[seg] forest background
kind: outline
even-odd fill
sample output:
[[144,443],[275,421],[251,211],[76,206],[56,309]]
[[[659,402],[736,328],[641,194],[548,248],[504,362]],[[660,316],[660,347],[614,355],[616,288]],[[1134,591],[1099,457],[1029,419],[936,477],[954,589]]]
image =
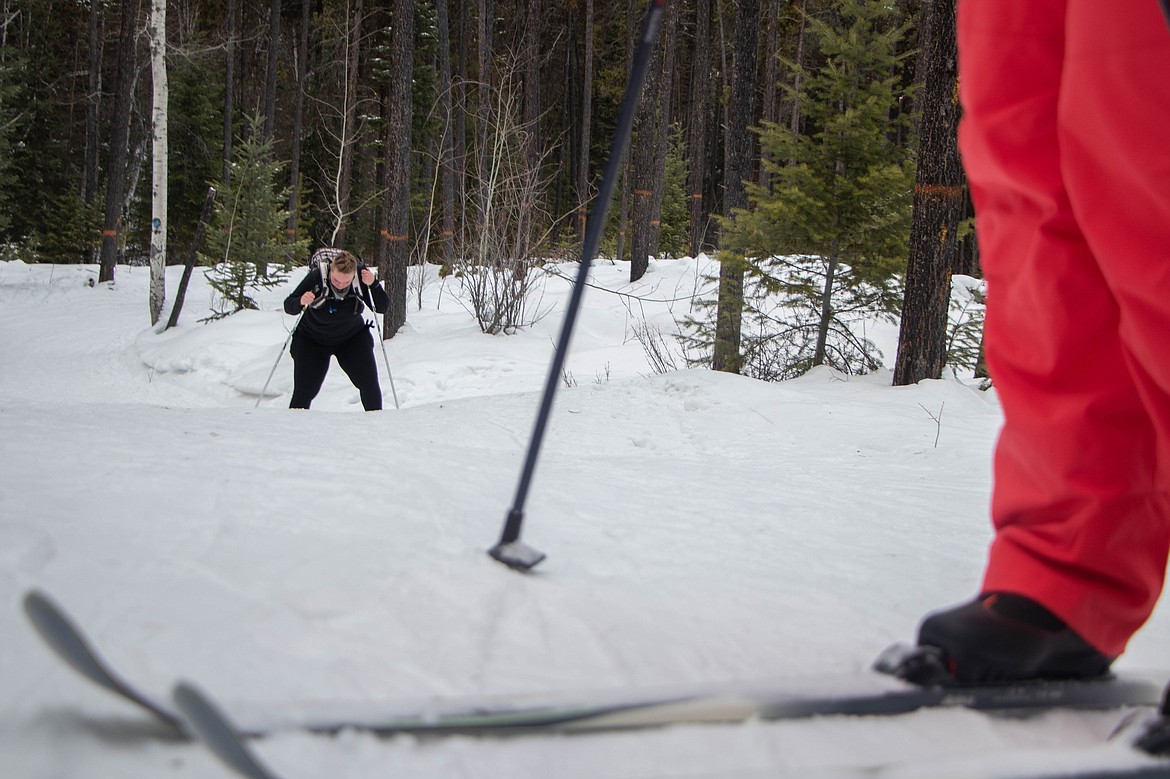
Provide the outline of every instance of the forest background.
[[[578,260],[588,210],[600,180],[646,6],[633,0],[226,0],[0,0],[0,260],[101,264],[100,282],[112,282],[118,263],[152,264],[151,322],[163,326],[163,264],[202,264],[222,297],[221,316],[255,306],[251,290],[283,283],[317,246],[345,247],[377,267],[393,299],[382,329],[391,338],[407,319],[407,266],[435,262],[470,290],[473,312],[485,333],[507,333],[531,323],[529,297],[558,262]],[[720,259],[717,302],[681,324],[678,337],[689,362],[766,379],[790,378],[817,364],[861,374],[880,364],[863,326],[877,317],[902,321],[895,384],[939,377],[947,364],[977,368],[981,302],[970,208],[955,142],[958,111],[953,0],[679,0],[667,3],[602,247],[603,256],[630,261],[632,281],[646,272],[648,258],[712,253]],[[662,333],[644,332],[648,352],[666,348]]]

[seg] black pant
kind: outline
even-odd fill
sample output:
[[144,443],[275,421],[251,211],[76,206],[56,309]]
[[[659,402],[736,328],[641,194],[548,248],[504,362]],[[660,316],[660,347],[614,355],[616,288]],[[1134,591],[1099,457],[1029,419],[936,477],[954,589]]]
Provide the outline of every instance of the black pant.
[[373,348],[373,340],[369,329],[365,328],[343,343],[335,346],[323,346],[307,338],[299,336],[293,337],[290,349],[294,362],[294,388],[289,408],[307,409],[320,390],[328,370],[330,357],[336,355],[338,363],[359,391],[364,410],[382,410],[382,398]]

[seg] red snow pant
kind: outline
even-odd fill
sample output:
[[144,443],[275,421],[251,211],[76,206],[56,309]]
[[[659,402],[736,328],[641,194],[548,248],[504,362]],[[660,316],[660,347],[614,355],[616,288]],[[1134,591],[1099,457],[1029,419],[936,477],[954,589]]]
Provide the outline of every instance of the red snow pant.
[[964,111],[959,140],[971,187],[988,294],[985,342],[988,365],[1006,418],[995,453],[992,511],[995,532],[982,591],[1010,591],[1037,599],[1102,653],[1116,657],[1151,614],[1164,583],[1170,540],[1170,30],[1156,0],[959,0],[960,88]]

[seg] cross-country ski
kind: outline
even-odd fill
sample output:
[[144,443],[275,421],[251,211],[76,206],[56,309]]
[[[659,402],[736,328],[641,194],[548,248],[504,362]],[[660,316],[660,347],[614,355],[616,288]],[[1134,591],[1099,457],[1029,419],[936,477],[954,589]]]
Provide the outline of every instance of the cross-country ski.
[[[247,737],[218,704],[197,687],[188,683],[179,683],[173,692],[174,700],[200,741],[227,766],[246,779],[280,779],[280,775],[265,763]],[[1055,770],[997,775],[998,779],[1165,779],[1170,773],[1170,766],[1151,763],[1146,765],[1074,770]],[[893,777],[901,775],[908,771],[931,771],[931,765],[891,764],[870,766],[854,774],[833,774],[839,776]],[[939,765],[937,770],[952,770]]]
[[[687,688],[580,693],[576,695],[526,695],[490,700],[440,700],[370,706],[366,713],[328,713],[344,707],[322,703],[274,707],[273,712],[237,727],[244,736],[259,736],[282,730],[304,730],[326,734],[355,729],[383,735],[398,734],[445,735],[453,734],[496,735],[542,732],[578,732],[650,728],[681,724],[742,722],[755,717],[764,721],[832,716],[876,716],[904,714],[924,708],[956,707],[988,712],[1034,714],[1053,709],[1104,710],[1155,706],[1162,698],[1161,678],[1128,677],[1089,682],[1043,682],[961,687],[920,687],[875,673],[851,677],[776,680],[717,685],[695,685]],[[25,612],[41,637],[67,665],[97,685],[185,734],[190,732],[189,721],[173,707],[140,690],[114,670],[72,618],[46,593],[33,591],[25,596]]]
[[[893,716],[928,708],[958,707],[993,713],[1015,712],[1034,716],[1044,712],[1081,709],[1132,711],[1157,704],[1162,697],[1160,680],[1127,678],[1096,682],[1056,682],[957,688],[923,688],[878,676],[711,686],[705,688],[559,696],[471,701],[437,701],[369,707],[369,712],[328,713],[328,704],[289,705],[249,724],[238,724],[208,694],[189,682],[175,685],[172,707],[135,688],[105,660],[73,619],[48,594],[34,591],[24,597],[26,615],[49,647],[79,674],[186,736],[194,735],[230,766],[246,777],[274,777],[244,740],[292,729],[332,735],[345,731],[360,731],[383,735],[457,735],[506,736],[631,730],[693,724],[727,724],[750,720],[773,721],[832,716],[851,717]],[[1145,777],[1156,765],[1136,775]]]

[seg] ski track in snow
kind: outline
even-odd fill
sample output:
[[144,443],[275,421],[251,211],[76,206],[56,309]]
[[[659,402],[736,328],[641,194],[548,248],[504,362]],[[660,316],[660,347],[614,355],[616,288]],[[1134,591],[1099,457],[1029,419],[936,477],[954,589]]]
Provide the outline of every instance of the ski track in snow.
[[[457,282],[430,276],[404,330],[386,344],[402,409],[394,412],[379,350],[387,412],[368,414],[335,364],[311,413],[288,411],[292,360],[284,354],[264,402],[252,408],[293,321],[278,310],[289,286],[260,293],[261,309],[202,326],[211,292],[196,272],[180,326],[159,336],[147,328],[147,269],[119,267],[116,284],[90,286],[96,267],[0,264],[0,693],[0,752],[12,777],[228,777],[206,750],[173,739],[133,709],[75,677],[38,642],[19,611],[24,590],[43,586],[75,614],[117,668],[160,695],[179,677],[191,677],[237,712],[323,701],[358,704],[448,696],[574,691],[856,673],[890,642],[910,639],[923,612],[969,597],[978,585],[986,545],[990,455],[1000,419],[995,396],[955,379],[890,388],[888,372],[848,378],[822,370],[776,385],[694,369],[654,376],[631,329],[641,317],[669,332],[686,303],[635,300],[590,288],[567,365],[578,386],[560,387],[526,510],[525,540],[550,555],[529,577],[510,572],[487,557],[511,502],[569,284],[548,277],[541,304],[552,312],[530,329],[510,337],[484,336],[456,298]],[[993,777],[1031,769],[1143,762],[1107,737],[1119,715],[1055,712],[1027,722],[951,710],[880,719],[676,727],[648,732],[502,739],[273,735],[255,747],[286,778],[559,777]],[[709,260],[656,261],[644,282],[630,285],[627,264],[599,262],[591,278],[600,287],[667,301],[692,291]],[[1170,611],[1164,604],[1134,641],[1119,668],[1167,669]],[[892,362],[896,329],[882,325],[879,341]],[[174,293],[181,269],[171,268],[166,289]]]

